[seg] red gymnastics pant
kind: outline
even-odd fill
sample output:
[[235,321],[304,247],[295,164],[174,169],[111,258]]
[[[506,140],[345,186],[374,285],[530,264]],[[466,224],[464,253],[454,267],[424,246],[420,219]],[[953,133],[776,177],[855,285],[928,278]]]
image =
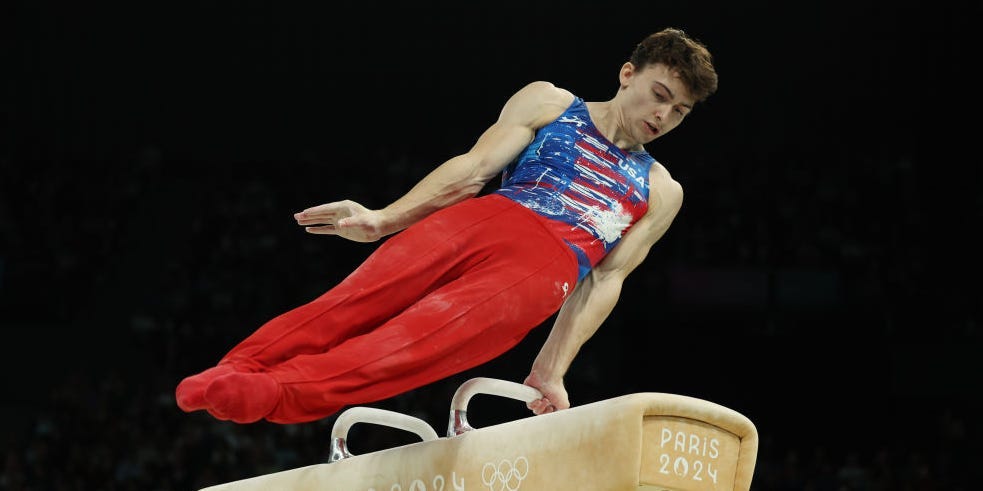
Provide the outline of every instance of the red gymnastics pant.
[[439,211],[386,240],[347,278],[317,299],[273,318],[227,353],[219,363],[240,371],[268,373],[280,386],[278,403],[264,418],[275,423],[299,423],[326,417],[347,406],[385,399],[469,369],[503,354],[558,310],[576,284],[578,268],[574,253],[546,227],[546,219],[503,196],[491,194],[471,199]]

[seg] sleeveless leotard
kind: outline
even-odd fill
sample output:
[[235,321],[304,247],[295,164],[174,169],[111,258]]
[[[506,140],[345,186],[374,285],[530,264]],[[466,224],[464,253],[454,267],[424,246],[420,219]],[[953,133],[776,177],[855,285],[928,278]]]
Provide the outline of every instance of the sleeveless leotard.
[[549,219],[553,232],[572,249],[578,260],[578,280],[583,278],[620,240],[624,234],[647,210],[649,168],[655,160],[645,151],[624,151],[605,138],[593,123],[583,99],[576,97],[570,107],[554,121],[538,130],[534,140],[519,157],[504,170],[501,187],[493,192],[509,198]]

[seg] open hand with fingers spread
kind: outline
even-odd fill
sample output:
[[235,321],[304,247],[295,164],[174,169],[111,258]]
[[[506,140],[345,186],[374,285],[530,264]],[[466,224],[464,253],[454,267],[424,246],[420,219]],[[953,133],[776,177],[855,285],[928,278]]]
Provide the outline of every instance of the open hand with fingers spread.
[[315,206],[294,214],[298,225],[304,226],[306,231],[313,234],[336,235],[357,242],[374,242],[386,235],[382,213],[377,210],[371,210],[356,202],[349,200],[344,200]]

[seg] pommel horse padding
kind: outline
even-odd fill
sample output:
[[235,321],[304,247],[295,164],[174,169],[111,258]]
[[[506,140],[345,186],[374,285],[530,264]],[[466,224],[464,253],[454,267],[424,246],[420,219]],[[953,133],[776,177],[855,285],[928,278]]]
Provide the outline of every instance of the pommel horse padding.
[[[385,424],[417,433],[424,441],[360,455],[348,456],[332,454],[332,462],[312,465],[208,487],[200,491],[479,491],[601,491],[640,490],[693,491],[749,491],[755,466],[758,442],[757,429],[746,416],[723,406],[693,397],[662,393],[636,393],[583,405],[566,410],[475,429],[466,424],[467,401],[476,393],[487,393],[526,401],[540,397],[539,392],[521,384],[492,379],[477,378],[464,383],[454,396],[447,437],[434,439],[421,420],[387,411],[353,407],[338,416],[332,435],[332,450],[353,424],[360,422]],[[392,425],[385,419],[393,416]]]

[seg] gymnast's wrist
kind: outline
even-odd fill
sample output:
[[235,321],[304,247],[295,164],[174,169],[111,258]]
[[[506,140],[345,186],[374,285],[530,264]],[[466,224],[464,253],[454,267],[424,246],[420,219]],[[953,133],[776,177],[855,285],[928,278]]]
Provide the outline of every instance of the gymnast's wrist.
[[560,370],[555,367],[550,367],[549,365],[536,362],[535,361],[530,372],[530,378],[542,384],[553,384],[562,383],[564,374],[564,371]]
[[382,237],[390,235],[402,230],[407,227],[401,224],[398,215],[388,207],[380,209],[374,210],[376,223],[376,230],[380,235]]

